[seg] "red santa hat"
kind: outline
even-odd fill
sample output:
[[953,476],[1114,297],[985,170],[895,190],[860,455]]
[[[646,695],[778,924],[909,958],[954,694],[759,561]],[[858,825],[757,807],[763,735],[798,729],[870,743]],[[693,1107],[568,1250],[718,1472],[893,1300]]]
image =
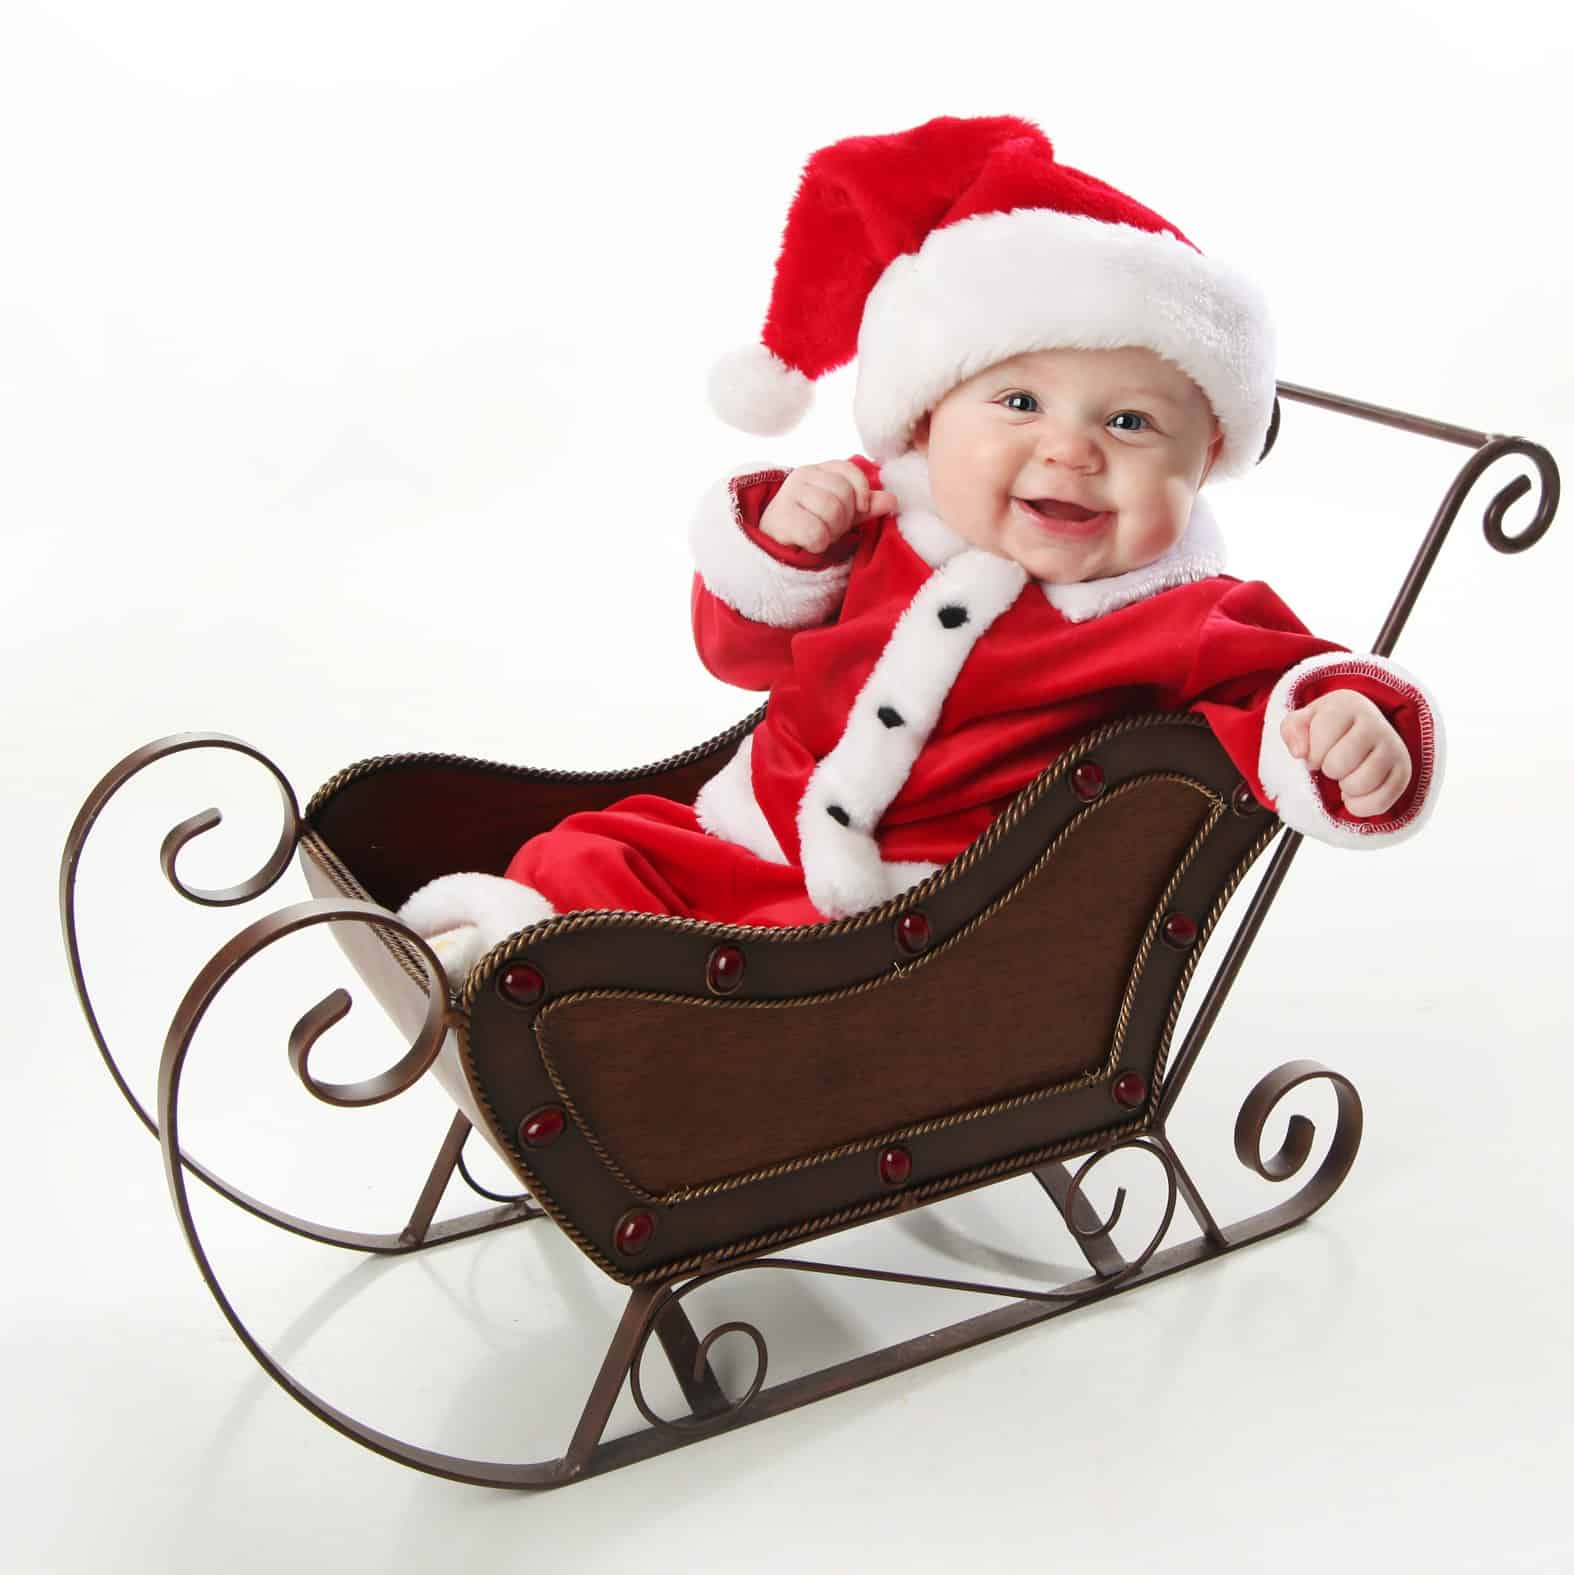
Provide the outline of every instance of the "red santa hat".
[[858,356],[854,417],[867,454],[881,463],[908,451],[915,422],[957,384],[1001,360],[1037,349],[1148,347],[1178,366],[1205,392],[1225,437],[1212,475],[1244,475],[1262,454],[1275,397],[1273,333],[1265,302],[1251,281],[1204,255],[1174,225],[1104,182],[1056,161],[1050,140],[1031,121],[1005,116],[935,119],[905,132],[847,138],[812,154],[790,209],[761,342],[723,357],[710,375],[711,404],[729,424],[767,436],[795,427],[813,400],[813,380]]

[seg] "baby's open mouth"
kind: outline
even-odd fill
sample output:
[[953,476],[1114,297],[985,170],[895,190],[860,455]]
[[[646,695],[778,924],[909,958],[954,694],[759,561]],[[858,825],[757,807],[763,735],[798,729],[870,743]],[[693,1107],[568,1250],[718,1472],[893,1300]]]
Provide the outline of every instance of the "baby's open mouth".
[[1026,505],[1035,512],[1047,518],[1081,522],[1096,518],[1101,511],[1083,508],[1072,503],[1046,497],[1038,499],[1022,498],[1018,500]]

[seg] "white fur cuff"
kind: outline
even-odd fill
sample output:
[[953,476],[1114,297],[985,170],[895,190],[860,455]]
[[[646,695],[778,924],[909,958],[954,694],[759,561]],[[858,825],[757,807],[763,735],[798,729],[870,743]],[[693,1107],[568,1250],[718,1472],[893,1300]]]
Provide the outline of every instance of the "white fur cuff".
[[820,570],[805,570],[780,562],[749,540],[739,518],[733,484],[748,484],[769,475],[781,473],[781,467],[764,466],[727,475],[706,491],[689,530],[693,560],[708,590],[748,620],[780,628],[807,628],[826,621],[840,604],[851,569],[848,561]]
[[460,984],[478,960],[502,940],[555,914],[554,908],[537,890],[522,883],[486,873],[459,872],[439,877],[416,891],[398,911],[399,918],[432,944],[451,982]]
[[[1444,736],[1429,696],[1413,676],[1387,658],[1331,651],[1305,660],[1286,672],[1274,687],[1266,707],[1260,748],[1259,775],[1264,789],[1274,798],[1277,815],[1293,830],[1333,845],[1357,848],[1389,846],[1414,836],[1430,817],[1436,803],[1444,760]],[[1360,821],[1341,821],[1329,813],[1318,789],[1317,776],[1303,760],[1291,755],[1280,733],[1281,722],[1304,703],[1300,692],[1309,677],[1336,677],[1343,674],[1382,681],[1392,691],[1415,706],[1420,718],[1420,758],[1414,762],[1414,778],[1404,797],[1413,805],[1402,817],[1386,816]]]

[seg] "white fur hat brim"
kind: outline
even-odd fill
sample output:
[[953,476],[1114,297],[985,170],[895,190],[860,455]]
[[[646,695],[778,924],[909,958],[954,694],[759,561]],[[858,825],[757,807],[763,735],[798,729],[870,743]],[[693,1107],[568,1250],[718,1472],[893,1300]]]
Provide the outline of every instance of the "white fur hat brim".
[[1274,332],[1264,297],[1248,278],[1170,235],[1048,209],[1022,208],[975,216],[932,231],[918,251],[894,257],[868,296],[860,326],[854,415],[866,454],[882,462],[906,452],[916,421],[957,385],[1001,360],[1039,349],[1147,347],[1186,373],[1207,396],[1225,437],[1213,475],[1236,476],[1247,473],[1262,455],[1276,394]]

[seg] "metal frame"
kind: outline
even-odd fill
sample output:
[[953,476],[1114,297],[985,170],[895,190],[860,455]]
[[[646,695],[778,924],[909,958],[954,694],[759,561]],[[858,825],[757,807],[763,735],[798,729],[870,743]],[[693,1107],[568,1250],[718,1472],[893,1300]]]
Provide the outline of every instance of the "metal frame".
[[[403,1228],[384,1234],[345,1231],[286,1213],[244,1192],[180,1150],[179,1091],[185,1060],[204,1013],[227,980],[255,954],[296,931],[324,923],[367,923],[401,937],[426,971],[427,1015],[409,1050],[385,1072],[354,1084],[323,1084],[310,1071],[310,1053],[319,1037],[350,1010],[349,993],[338,989],[304,1014],[289,1038],[288,1059],[315,1098],[351,1107],[389,1100],[418,1082],[435,1059],[454,1017],[441,967],[423,940],[375,903],[326,898],[289,905],[241,930],[197,975],[171,1022],[161,1059],[156,1122],[136,1099],[105,1041],[87,990],[75,928],[75,881],[84,845],[102,809],[129,778],[171,754],[207,746],[236,751],[262,763],[279,786],[284,822],[274,852],[255,876],[215,892],[186,886],[175,868],[181,848],[221,819],[213,808],[180,822],[164,839],[160,863],[180,895],[200,905],[229,908],[272,888],[292,858],[304,830],[296,797],[280,770],[254,748],[227,735],[190,733],[163,738],[125,757],[91,792],[73,826],[61,861],[59,896],[64,941],[80,1005],[109,1072],[142,1124],[159,1140],[175,1210],[199,1268],[221,1311],[264,1371],[304,1407],[356,1442],[409,1466],[456,1480],[512,1489],[547,1487],[604,1472],[786,1411],[1110,1297],[1276,1234],[1307,1218],[1337,1191],[1354,1160],[1363,1127],[1360,1099],[1348,1078],[1313,1061],[1291,1061],[1262,1077],[1238,1111],[1233,1142],[1240,1162],[1271,1182],[1300,1175],[1316,1142],[1312,1121],[1293,1113],[1279,1152],[1265,1159],[1260,1147],[1268,1118],[1293,1089],[1317,1080],[1331,1085],[1338,1106],[1332,1139],[1316,1172],[1287,1201],[1226,1226],[1219,1225],[1167,1134],[1167,1120],[1303,839],[1285,831],[1177,1054],[1165,1072],[1154,1119],[1142,1133],[1091,1151],[1075,1171],[1055,1161],[1032,1172],[1089,1264],[1090,1274],[1051,1290],[906,1274],[797,1258],[756,1256],[660,1285],[633,1287],[568,1447],[554,1460],[514,1464],[449,1456],[392,1437],[357,1421],[292,1378],[249,1333],[214,1274],[191,1215],[187,1174],[263,1220],[313,1240],[362,1252],[397,1256],[542,1217],[526,1195],[507,1198],[477,1185],[462,1162],[469,1121],[456,1114]],[[769,1350],[758,1327],[727,1321],[699,1337],[681,1303],[699,1287],[731,1275],[764,1270],[835,1276],[935,1288],[1005,1300],[1004,1306],[785,1383],[765,1387]],[[1485,539],[1499,553],[1526,551],[1549,529],[1559,501],[1558,469],[1547,450],[1523,438],[1488,434],[1282,382],[1280,396],[1473,449],[1447,490],[1372,649],[1390,654],[1470,488],[1497,461],[1517,455],[1533,465],[1541,487],[1532,520],[1513,537],[1503,530],[1504,513],[1532,484],[1522,474],[1496,490],[1484,513]],[[1127,1196],[1120,1188],[1107,1221],[1085,1199],[1085,1179],[1110,1153],[1138,1151],[1157,1164],[1166,1190],[1162,1221],[1140,1253],[1127,1260],[1110,1240]],[[641,1365],[653,1333],[673,1368],[690,1413],[663,1419],[646,1400]],[[743,1394],[729,1400],[709,1364],[710,1348],[729,1333],[752,1342],[756,1369]],[[455,1171],[493,1206],[436,1223],[435,1213]],[[603,1440],[606,1423],[625,1382],[648,1427],[625,1438]],[[1175,1246],[1162,1247],[1180,1202],[1193,1219],[1198,1234]],[[1263,456],[1277,438],[1281,413],[1277,401]]]

